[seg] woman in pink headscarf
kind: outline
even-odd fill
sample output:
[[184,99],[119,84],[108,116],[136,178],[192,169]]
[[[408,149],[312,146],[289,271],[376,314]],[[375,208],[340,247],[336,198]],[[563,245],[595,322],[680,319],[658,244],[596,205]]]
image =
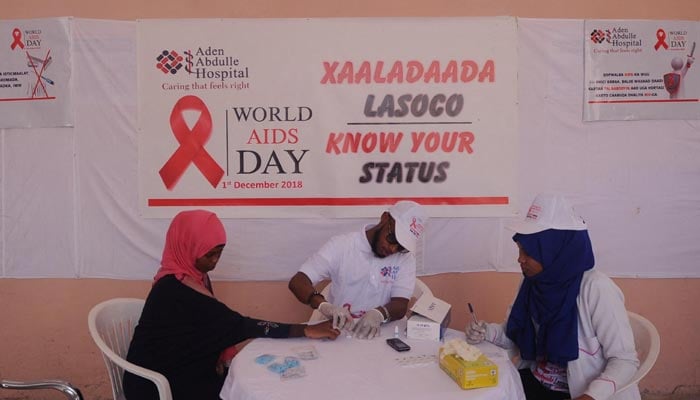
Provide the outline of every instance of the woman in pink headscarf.
[[[173,220],[168,230],[160,268],[155,276],[153,286],[147,299],[129,349],[127,360],[141,366],[161,373],[169,380],[174,400],[203,399],[217,399],[225,378],[223,365],[235,354],[234,345],[248,339],[258,337],[284,338],[306,336],[310,338],[335,338],[340,333],[327,323],[316,325],[289,324],[259,320],[242,316],[216,299],[207,273],[215,268],[226,242],[226,234],[222,223],[214,213],[202,210],[182,211]],[[157,389],[150,381],[126,372],[124,378],[124,390],[128,400],[158,399]]]

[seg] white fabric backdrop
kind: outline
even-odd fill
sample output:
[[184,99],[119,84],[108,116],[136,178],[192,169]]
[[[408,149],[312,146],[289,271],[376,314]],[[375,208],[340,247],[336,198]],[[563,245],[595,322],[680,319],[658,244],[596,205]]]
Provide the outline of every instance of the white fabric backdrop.
[[[519,210],[524,211],[539,191],[556,190],[566,193],[588,222],[599,269],[613,276],[660,277],[700,277],[700,184],[700,121],[582,122],[583,76],[583,20],[519,19]],[[150,280],[157,270],[168,219],[140,219],[137,208],[137,178],[135,22],[73,19],[75,128],[0,130],[2,238],[2,277],[97,277]],[[231,280],[286,280],[330,235],[360,228],[374,219],[225,220],[229,242],[213,278]],[[423,274],[493,270],[517,271],[515,247],[503,225],[508,221],[494,218],[455,219],[433,218],[427,226]]]

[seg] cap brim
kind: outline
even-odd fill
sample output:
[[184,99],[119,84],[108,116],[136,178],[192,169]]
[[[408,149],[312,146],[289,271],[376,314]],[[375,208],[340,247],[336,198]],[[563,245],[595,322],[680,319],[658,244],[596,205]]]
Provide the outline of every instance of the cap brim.
[[403,247],[410,252],[414,252],[417,246],[417,241],[414,236],[410,233],[410,229],[407,225],[399,223],[398,221],[395,221],[395,232],[396,238],[399,243]]
[[507,225],[506,228],[517,233],[524,234],[531,234],[540,232],[548,229],[548,228],[535,223],[523,221],[518,221]]
[[532,234],[544,231],[549,229],[564,230],[572,230],[576,231],[581,230],[587,230],[587,227],[585,223],[578,224],[574,224],[567,226],[543,226],[535,223],[523,221],[519,221],[513,223],[506,226],[506,228],[517,233],[524,234]]

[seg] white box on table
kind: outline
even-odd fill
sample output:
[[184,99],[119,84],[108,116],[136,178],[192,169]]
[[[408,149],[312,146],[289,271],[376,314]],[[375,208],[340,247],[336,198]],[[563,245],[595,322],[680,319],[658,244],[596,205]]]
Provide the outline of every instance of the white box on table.
[[406,334],[408,339],[416,339],[440,341],[444,337],[444,333],[448,326],[451,318],[451,305],[448,303],[429,294],[423,294],[416,302],[411,309],[412,313],[407,322],[407,330]]

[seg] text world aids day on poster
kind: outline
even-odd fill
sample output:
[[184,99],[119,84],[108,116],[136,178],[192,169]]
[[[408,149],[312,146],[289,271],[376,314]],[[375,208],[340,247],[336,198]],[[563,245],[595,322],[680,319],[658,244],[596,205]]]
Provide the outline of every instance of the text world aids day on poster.
[[430,19],[144,20],[138,22],[139,151],[140,200],[145,217],[170,217],[183,208],[208,208],[225,217],[373,217],[399,199],[413,199],[427,205],[433,216],[508,216],[514,213],[516,150],[516,97],[517,79],[516,26],[514,18]]
[[695,50],[700,41],[698,23],[693,21],[587,20],[585,26],[583,39],[585,44],[584,120],[693,119],[700,119],[700,65],[693,63],[700,52]]
[[11,20],[0,20],[0,128],[73,127],[73,113],[71,97],[71,85],[70,18],[48,18],[46,19]]

